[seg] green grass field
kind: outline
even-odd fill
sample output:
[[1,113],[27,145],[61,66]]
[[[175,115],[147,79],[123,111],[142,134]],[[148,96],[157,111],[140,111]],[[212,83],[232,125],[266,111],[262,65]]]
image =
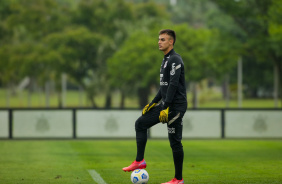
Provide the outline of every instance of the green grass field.
[[[96,170],[107,184],[130,184],[130,173],[126,173],[122,171],[122,167],[129,165],[135,158],[135,140],[37,140],[0,140],[0,183],[3,184],[66,184],[95,184],[95,182],[88,172],[88,170]],[[282,183],[282,140],[184,140],[183,143],[185,155],[183,176],[186,184],[190,183],[197,184],[219,184],[224,183],[243,184],[247,183],[252,184],[258,183],[263,184],[278,184]],[[170,180],[173,176],[174,172],[172,158],[172,154],[167,140],[148,140],[145,158],[147,162],[147,170],[150,176],[149,184],[158,184]]]

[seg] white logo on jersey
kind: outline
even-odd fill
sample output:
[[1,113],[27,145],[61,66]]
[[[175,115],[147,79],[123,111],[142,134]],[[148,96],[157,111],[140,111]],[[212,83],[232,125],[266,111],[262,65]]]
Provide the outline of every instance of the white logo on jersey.
[[163,86],[167,86],[169,84],[166,82],[161,81],[163,80],[163,74],[160,74],[160,85]]
[[170,75],[174,75],[176,70],[179,70],[177,69],[181,68],[181,64],[179,64],[179,65],[175,67],[175,63],[173,63],[172,66],[172,68],[170,72]]
[[166,68],[167,64],[168,61],[166,61],[163,68]]
[[175,63],[173,63],[172,66],[172,68],[170,72],[170,75],[174,75],[175,73]]

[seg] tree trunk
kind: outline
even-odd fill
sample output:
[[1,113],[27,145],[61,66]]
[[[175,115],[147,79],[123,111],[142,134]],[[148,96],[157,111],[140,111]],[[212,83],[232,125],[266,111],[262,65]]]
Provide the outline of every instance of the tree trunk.
[[82,107],[83,105],[83,88],[80,84],[79,86],[79,106]]
[[10,98],[11,94],[10,85],[7,85],[6,96],[6,107],[10,107]]
[[274,99],[274,107],[277,108],[278,108],[279,91],[279,83],[278,70],[278,66],[274,65],[274,91],[273,95]]
[[107,109],[111,108],[112,104],[112,97],[110,92],[107,92],[106,94],[105,107],[105,108],[109,108]]
[[139,107],[142,108],[146,105],[148,104],[149,92],[150,90],[147,88],[139,88],[138,91],[138,95]]
[[46,81],[45,86],[45,101],[47,109],[49,106],[50,108],[50,81]]
[[62,97],[63,99],[62,95],[63,97],[62,92],[60,89],[57,94],[58,96],[58,106],[59,108],[63,108],[64,106],[63,107],[63,102]]
[[28,87],[28,107],[31,107],[32,103],[32,99],[31,99],[33,91],[34,91],[34,78],[32,77],[31,76],[30,81]]
[[278,77],[278,81],[279,79],[278,83],[279,87],[278,85],[278,92],[277,92],[279,95],[279,89],[280,91],[281,105],[281,109],[282,107],[282,62],[281,60],[282,58],[279,58],[278,62],[277,60],[277,66],[278,72],[277,70],[278,74],[277,73]]
[[[275,92],[274,90],[274,96],[276,92],[278,94],[276,94],[277,96],[277,102],[279,98],[280,95],[281,105],[281,109],[282,107],[282,57],[279,57],[274,54],[272,56],[274,63],[274,88]],[[277,103],[277,108],[278,106],[278,101]],[[275,80],[275,76],[277,77]],[[275,96],[274,97],[275,99]]]
[[93,108],[97,108],[97,105],[94,99],[94,96],[93,95],[89,95],[89,99],[91,103],[91,105]]
[[237,69],[237,92],[238,104],[238,108],[242,108],[242,102],[243,94],[242,95],[243,88],[242,90],[243,82],[243,72],[242,57],[239,57],[237,64],[238,64]]
[[61,107],[64,108],[66,104],[66,100],[67,84],[67,75],[64,73],[62,73],[61,78]]
[[230,75],[226,74],[224,80],[222,90],[223,95],[223,99],[225,99],[225,106],[228,108],[229,107],[230,97],[229,81],[229,76]]
[[197,89],[197,83],[195,82],[191,82],[192,94],[192,105],[194,109],[198,108],[198,104]]
[[121,97],[120,104],[120,108],[123,109],[125,104],[125,96],[123,91],[121,91]]

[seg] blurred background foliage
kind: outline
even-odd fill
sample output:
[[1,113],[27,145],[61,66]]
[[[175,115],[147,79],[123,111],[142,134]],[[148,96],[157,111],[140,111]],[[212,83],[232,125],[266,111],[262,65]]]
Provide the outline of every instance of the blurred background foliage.
[[[78,100],[77,106],[106,107],[104,108],[118,107],[123,108],[136,106],[126,106],[126,99],[131,98],[136,98],[137,107],[142,107],[152,99],[158,89],[159,77],[159,69],[163,55],[158,49],[158,33],[160,29],[169,28],[174,29],[177,34],[175,49],[182,57],[185,64],[186,76],[189,98],[189,106],[197,107],[197,100],[209,98],[230,100],[236,98],[237,82],[237,62],[240,57],[243,62],[243,70],[244,98],[272,98],[275,92],[281,97],[282,75],[282,0],[154,0],[59,0],[0,0],[0,89],[1,107],[11,107],[10,100],[13,96],[26,94],[28,107],[32,106],[34,99],[45,101],[34,97],[34,94],[42,94],[46,102],[43,106],[49,107],[49,96],[57,95],[57,107],[65,107],[65,88],[69,91],[76,91]],[[84,97],[88,103],[82,103]],[[220,91],[220,96],[214,95]],[[102,105],[100,98],[104,98]],[[200,98],[199,93],[204,94]]]

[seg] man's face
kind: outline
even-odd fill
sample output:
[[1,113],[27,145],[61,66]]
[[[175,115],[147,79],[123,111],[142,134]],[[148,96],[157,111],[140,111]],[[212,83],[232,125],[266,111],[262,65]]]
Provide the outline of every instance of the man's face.
[[161,34],[160,36],[159,34],[159,42],[158,40],[159,49],[160,51],[164,51],[165,52],[169,50],[173,47],[173,40],[169,35],[165,34]]

